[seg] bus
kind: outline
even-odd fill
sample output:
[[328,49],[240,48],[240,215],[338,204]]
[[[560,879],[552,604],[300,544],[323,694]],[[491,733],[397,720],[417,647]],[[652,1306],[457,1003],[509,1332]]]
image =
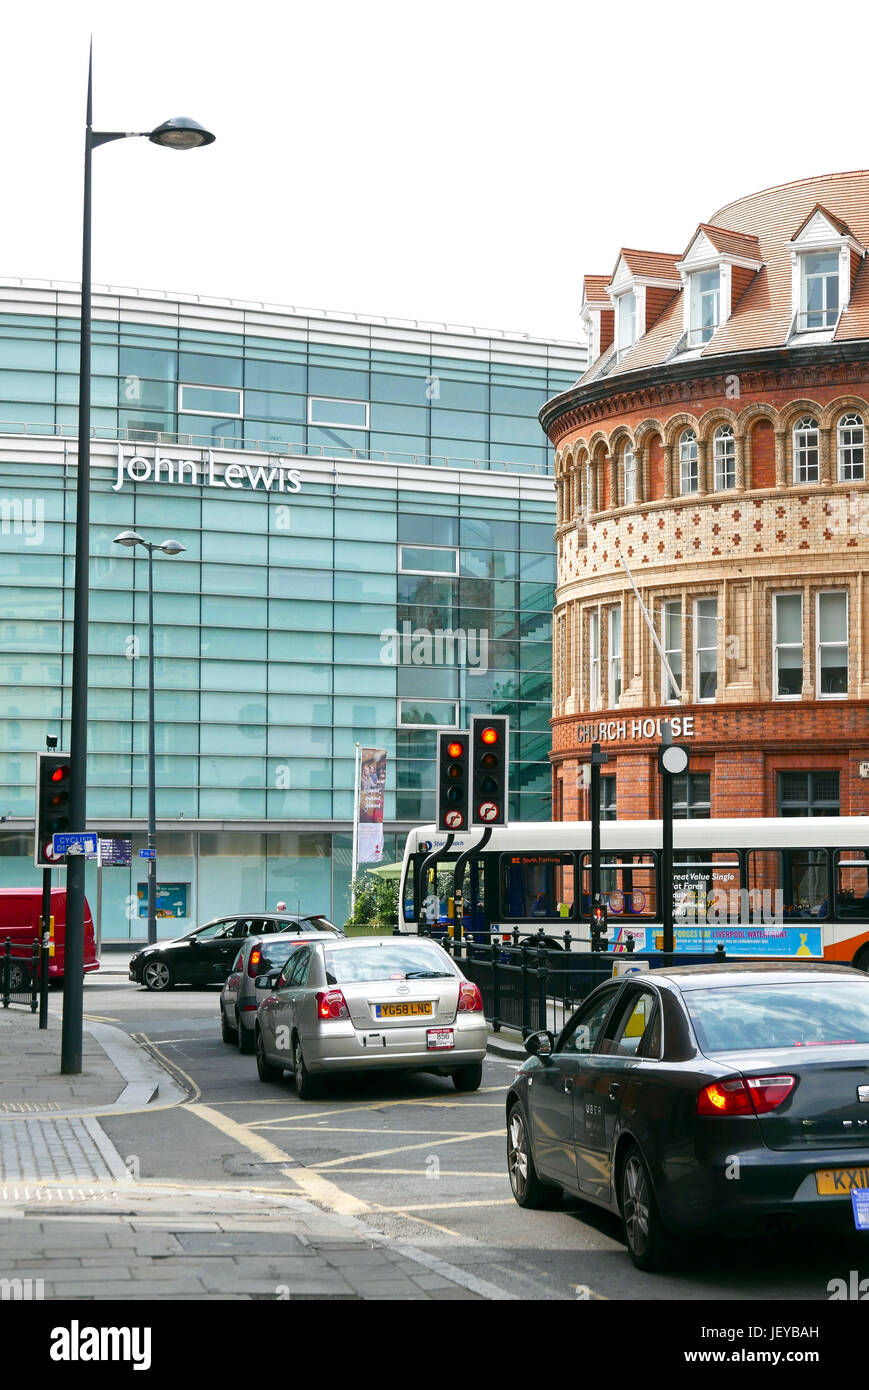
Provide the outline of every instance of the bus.
[[[674,950],[693,954],[714,952],[721,943],[729,956],[816,958],[851,964],[869,971],[869,817],[804,817],[674,820],[673,885]],[[591,825],[583,822],[521,823],[494,829],[482,853],[466,862],[461,933],[470,941],[486,943],[533,936],[550,947],[590,950]],[[601,887],[607,906],[608,950],[653,953],[663,948],[662,822],[637,820],[600,823]],[[408,833],[399,888],[398,930],[414,934],[422,910],[426,928],[434,935],[452,930],[452,885],[455,860],[482,838],[482,830],[457,833],[450,848],[417,884],[426,857],[446,843],[446,835],[429,824]]]

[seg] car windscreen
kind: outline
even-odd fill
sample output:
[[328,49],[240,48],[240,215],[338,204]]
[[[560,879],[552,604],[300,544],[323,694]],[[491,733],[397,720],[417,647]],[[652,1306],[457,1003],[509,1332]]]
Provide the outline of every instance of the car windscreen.
[[840,979],[836,981],[810,981],[763,985],[750,985],[686,991],[684,998],[701,1050],[706,1053],[790,1047],[814,1047],[847,1043],[869,1043],[869,981]]
[[360,983],[394,979],[419,979],[455,976],[456,972],[448,958],[438,947],[423,942],[405,943],[389,940],[381,944],[366,945],[340,950],[325,950],[325,962],[328,982],[338,984]]

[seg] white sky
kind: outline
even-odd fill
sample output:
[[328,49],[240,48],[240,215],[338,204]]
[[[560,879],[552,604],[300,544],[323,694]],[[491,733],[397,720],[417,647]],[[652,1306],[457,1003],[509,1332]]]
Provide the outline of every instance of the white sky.
[[4,10],[1,275],[79,281],[81,184],[88,34],[94,33],[95,129],[149,129],[171,115],[192,115],[218,136],[212,148],[183,154],[134,140],[106,146],[94,156],[94,281],[517,330],[576,339],[582,274],[610,272],[620,245],[681,252],[697,224],[730,199],[791,178],[869,165],[869,134],[862,64],[869,10],[852,0],[824,9],[796,0],[584,4],[559,0],[477,0],[326,2],[155,0],[137,6],[99,0],[44,1]]

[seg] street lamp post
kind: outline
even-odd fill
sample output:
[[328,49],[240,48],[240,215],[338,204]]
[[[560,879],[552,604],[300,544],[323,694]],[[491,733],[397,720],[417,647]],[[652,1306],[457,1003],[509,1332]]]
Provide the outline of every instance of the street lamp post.
[[156,924],[157,874],[156,857],[156,807],[154,638],[153,591],[153,556],[155,550],[160,550],[170,556],[182,553],[186,548],[176,541],[169,539],[160,544],[148,542],[134,531],[127,531],[116,537],[114,543],[131,548],[141,544],[148,552],[148,818],[147,844],[149,852],[148,861],[148,944],[155,944],[157,937]]
[[[92,50],[89,56],[86,119],[83,211],[77,478],[76,483],[76,522],[70,741],[71,768],[70,787],[71,825],[78,831],[86,830],[88,598],[91,352],[91,165],[93,149],[115,140],[140,137],[167,148],[185,150],[213,143],[215,136],[187,117],[172,118],[149,132],[95,132],[92,127]],[[83,856],[71,856],[67,862],[67,908],[61,1056],[61,1073],[78,1074],[82,1070],[85,864]]]
[[662,905],[663,951],[666,956],[674,952],[673,822],[673,778],[686,772],[689,761],[689,754],[686,746],[673,743],[671,726],[669,720],[664,720],[661,725],[662,739],[658,749],[658,767],[662,777],[662,879],[663,901]]

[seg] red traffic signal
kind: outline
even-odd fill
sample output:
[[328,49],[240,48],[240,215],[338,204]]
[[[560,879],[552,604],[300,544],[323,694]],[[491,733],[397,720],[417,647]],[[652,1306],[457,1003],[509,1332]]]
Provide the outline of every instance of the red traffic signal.
[[436,787],[437,797],[436,822],[438,830],[456,833],[467,828],[469,808],[469,742],[466,734],[457,736],[454,732],[441,732],[438,737],[437,778]]
[[37,754],[36,800],[34,862],[36,867],[49,867],[63,861],[55,859],[52,852],[52,839],[55,834],[69,833],[73,828],[71,824],[70,801],[71,761],[69,754],[51,752]]
[[507,826],[508,819],[509,719],[501,716],[473,716],[471,729],[473,817],[471,822],[476,825]]

